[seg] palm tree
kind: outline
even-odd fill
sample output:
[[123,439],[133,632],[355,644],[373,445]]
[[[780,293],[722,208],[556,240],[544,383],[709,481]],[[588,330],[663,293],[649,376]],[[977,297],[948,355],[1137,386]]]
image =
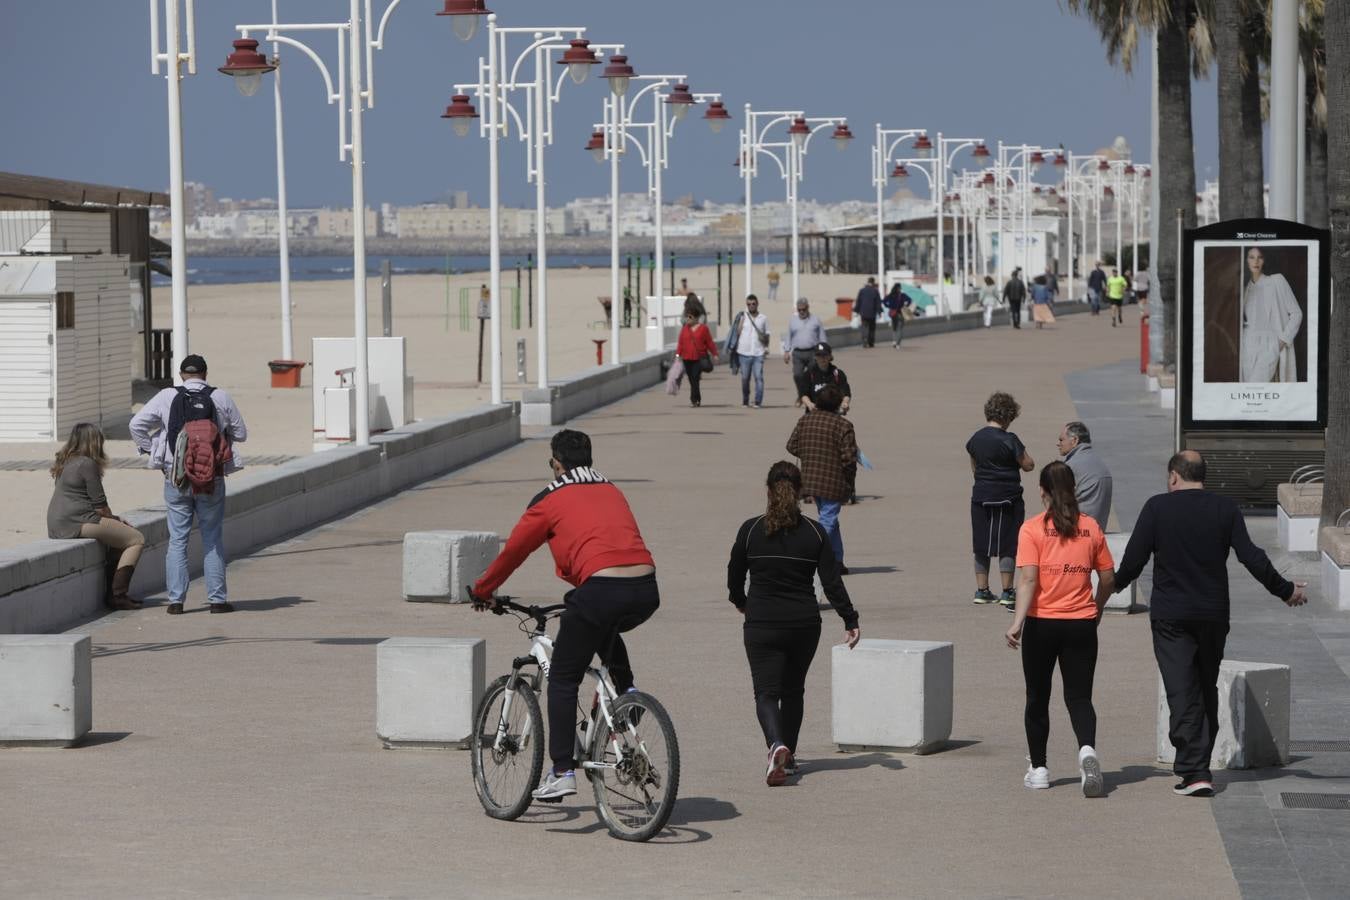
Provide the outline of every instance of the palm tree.
[[1339,302],[1333,312],[1329,326],[1330,352],[1329,416],[1326,437],[1326,464],[1322,514],[1322,525],[1332,524],[1342,511],[1350,507],[1350,367],[1344,363],[1350,356],[1350,315],[1345,298],[1350,297],[1350,164],[1343,150],[1350,146],[1350,2],[1326,3],[1323,26],[1326,74],[1327,143],[1342,152],[1331,158],[1328,168],[1328,216],[1331,229],[1331,274],[1333,290]]
[[1219,199],[1221,220],[1263,216],[1263,164],[1260,74],[1260,54],[1265,34],[1264,4],[1256,0],[1214,0],[1214,41],[1218,75],[1219,135]]
[[[1133,58],[1143,31],[1154,30],[1157,42],[1159,151],[1155,176],[1159,183],[1160,208],[1153,211],[1162,235],[1152,264],[1163,321],[1163,364],[1169,371],[1175,368],[1178,257],[1174,227],[1178,213],[1185,228],[1196,227],[1194,155],[1190,82],[1196,61],[1208,68],[1207,49],[1211,47],[1205,14],[1210,11],[1210,0],[1066,0],[1069,9],[1094,21],[1107,48],[1108,60],[1132,72]],[[1192,40],[1199,44],[1200,54],[1192,55]]]

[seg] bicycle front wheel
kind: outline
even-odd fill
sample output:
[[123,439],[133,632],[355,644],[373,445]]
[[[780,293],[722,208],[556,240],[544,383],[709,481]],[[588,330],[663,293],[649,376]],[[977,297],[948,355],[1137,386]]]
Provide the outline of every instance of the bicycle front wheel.
[[602,720],[595,723],[590,758],[592,765],[586,769],[595,793],[598,812],[612,835],[622,840],[647,841],[664,828],[673,810],[678,790],[680,765],[677,737],[668,713],[655,697],[639,692],[630,692],[622,695],[611,710],[614,726],[611,731]]
[[495,819],[513,820],[521,816],[530,805],[533,792],[538,785],[542,770],[544,730],[540,705],[527,678],[517,678],[512,690],[510,708],[503,717],[508,683],[513,676],[505,675],[493,682],[482,697],[475,715],[471,751],[472,768],[476,792],[486,813]]

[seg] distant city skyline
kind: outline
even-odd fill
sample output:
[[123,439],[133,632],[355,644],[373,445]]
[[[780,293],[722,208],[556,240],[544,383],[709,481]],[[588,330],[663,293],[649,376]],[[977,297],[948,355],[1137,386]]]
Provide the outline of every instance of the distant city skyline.
[[[1123,136],[1141,161],[1148,154],[1151,63],[1145,48],[1132,77],[1108,65],[1096,31],[1087,20],[1066,14],[1056,0],[949,0],[945,4],[839,3],[826,7],[793,0],[729,4],[695,0],[673,7],[604,0],[568,3],[506,0],[493,4],[504,25],[586,25],[594,42],[623,42],[638,73],[686,72],[695,91],[721,91],[735,122],[715,136],[693,114],[675,130],[664,193],[728,203],[743,196],[734,162],[744,103],[848,117],[856,138],[842,155],[813,142],[800,195],[826,204],[872,197],[869,161],[874,123],[1017,143],[1029,142],[1092,153]],[[74,29],[68,9],[55,4],[12,5],[5,10],[0,49],[11,89],[0,96],[0,115],[15,125],[0,149],[0,170],[160,190],[167,186],[165,82],[149,73],[148,11],[143,3],[84,5]],[[374,52],[378,105],[366,115],[366,186],[373,205],[445,202],[458,191],[475,205],[486,205],[486,142],[475,134],[458,140],[440,116],[455,82],[472,80],[484,37],[460,44],[431,0],[410,0],[392,15],[383,50]],[[215,67],[223,63],[238,22],[268,20],[267,0],[241,0],[229,4],[197,3],[198,75],[184,78],[185,177],[212,186],[218,196],[256,198],[276,195],[272,90],[244,99]],[[299,52],[283,47],[288,189],[294,207],[350,207],[350,168],[337,160],[337,108],[323,103],[324,86],[315,66]],[[582,149],[594,121],[600,118],[603,84],[567,85],[555,114],[556,140],[547,157],[550,207],[608,192],[608,173]],[[1212,80],[1196,82],[1194,96],[1197,178],[1201,185],[1217,168],[1215,87]],[[510,206],[533,205],[533,188],[524,179],[524,148],[513,135],[503,143],[502,200]],[[317,21],[345,17],[346,5],[280,0],[282,20]],[[763,166],[755,187],[756,202],[782,199],[782,182]],[[646,177],[634,158],[623,167],[622,191],[640,192]],[[332,69],[336,64],[331,39],[314,42]],[[53,64],[49,41],[35,36],[59,36],[61,64]],[[376,17],[388,0],[376,0]]]

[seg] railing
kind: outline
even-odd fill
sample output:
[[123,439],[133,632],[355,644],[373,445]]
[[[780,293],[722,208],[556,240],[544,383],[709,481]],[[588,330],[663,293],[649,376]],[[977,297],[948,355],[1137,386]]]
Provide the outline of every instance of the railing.
[[1295,469],[1289,476],[1289,482],[1293,484],[1315,484],[1324,482],[1325,470],[1323,465],[1309,464]]

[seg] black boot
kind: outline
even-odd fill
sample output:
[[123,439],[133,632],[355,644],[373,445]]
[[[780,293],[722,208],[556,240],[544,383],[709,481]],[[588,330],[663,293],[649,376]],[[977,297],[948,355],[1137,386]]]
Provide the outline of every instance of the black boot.
[[125,566],[116,569],[112,580],[108,603],[113,609],[124,610],[140,609],[143,605],[141,601],[132,598],[127,594],[134,571],[134,566]]

